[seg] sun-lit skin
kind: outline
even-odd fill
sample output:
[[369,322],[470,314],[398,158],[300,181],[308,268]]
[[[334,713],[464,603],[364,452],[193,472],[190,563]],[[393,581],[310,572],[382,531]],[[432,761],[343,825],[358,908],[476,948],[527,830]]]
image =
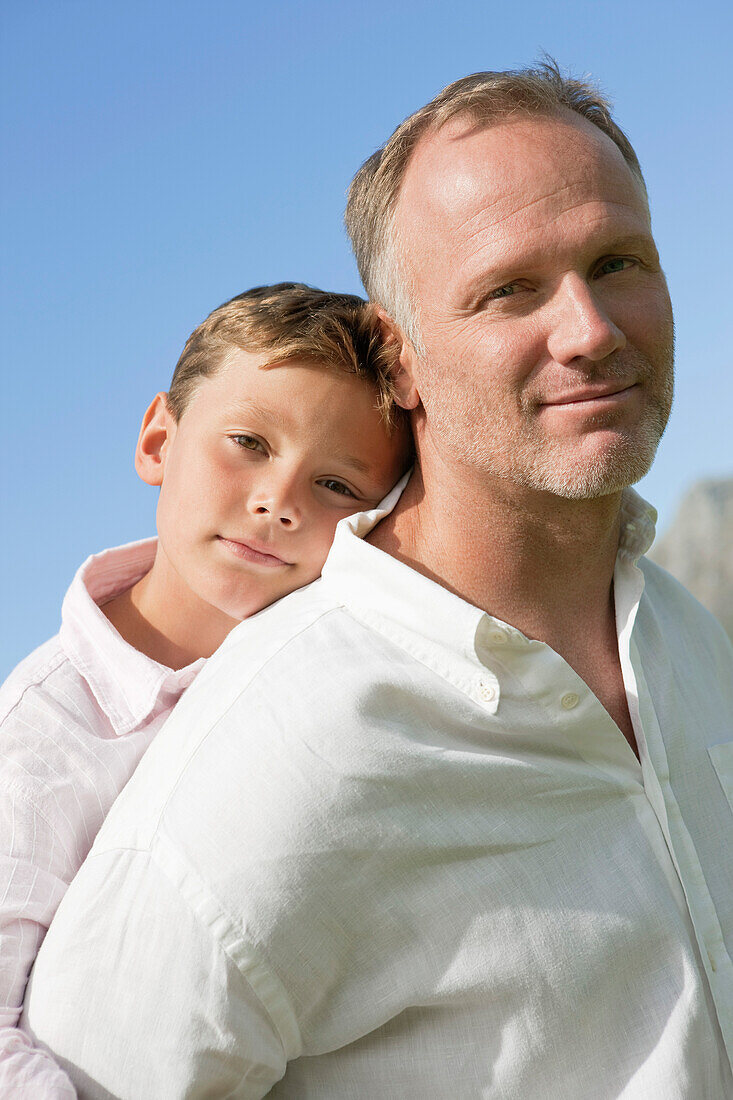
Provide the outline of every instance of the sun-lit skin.
[[[396,218],[427,356],[404,356],[425,414],[415,417],[417,445],[474,465],[477,474],[571,497],[599,496],[635,481],[646,472],[669,413],[671,401],[672,321],[668,293],[652,236],[645,193],[613,143],[584,120],[524,118],[473,132],[460,122],[420,146],[408,168]],[[612,400],[609,390],[625,390]]]
[[368,383],[342,371],[293,362],[263,368],[266,357],[235,350],[213,376],[202,379],[178,422],[169,414],[164,394],[157,394],[143,421],[135,463],[142,480],[160,487],[157,520],[159,544],[153,568],[129,593],[103,608],[112,622],[131,643],[170,667],[181,667],[200,656],[209,656],[236,623],[319,576],[338,522],[345,516],[375,506],[402,475],[409,453],[404,427],[389,436],[375,407],[376,394]]
[[652,235],[645,191],[613,142],[585,120],[565,111],[553,116],[516,116],[482,128],[458,119],[420,141],[408,165],[396,207],[396,230],[423,351],[403,341],[397,385],[400,402],[411,411],[420,466],[395,510],[369,539],[475,604],[553,646],[591,686],[629,738],[633,740],[618,663],[611,584],[618,539],[621,490],[648,470],[671,407],[673,326],[669,296]]

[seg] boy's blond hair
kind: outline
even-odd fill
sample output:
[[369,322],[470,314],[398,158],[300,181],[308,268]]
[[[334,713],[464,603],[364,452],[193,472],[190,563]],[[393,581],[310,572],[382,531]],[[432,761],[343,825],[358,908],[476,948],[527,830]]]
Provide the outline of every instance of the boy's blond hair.
[[329,293],[301,283],[281,283],[251,289],[219,306],[190,334],[175,369],[167,399],[169,410],[177,421],[182,416],[201,378],[211,376],[224,364],[233,349],[268,355],[263,367],[295,360],[356,375],[372,383],[376,392],[376,405],[387,428],[392,429],[395,423],[394,391],[391,373],[395,353],[383,344],[375,308],[356,295]]

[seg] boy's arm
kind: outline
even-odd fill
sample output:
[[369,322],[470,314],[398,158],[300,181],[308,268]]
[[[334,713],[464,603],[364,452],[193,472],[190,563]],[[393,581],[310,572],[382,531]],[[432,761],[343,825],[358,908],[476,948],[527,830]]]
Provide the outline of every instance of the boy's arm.
[[26,1035],[17,1028],[28,976],[51,919],[67,887],[68,862],[57,837],[42,815],[22,795],[0,788],[0,1095],[6,1100],[68,1100],[77,1095],[68,1077],[49,1055],[34,1047]]

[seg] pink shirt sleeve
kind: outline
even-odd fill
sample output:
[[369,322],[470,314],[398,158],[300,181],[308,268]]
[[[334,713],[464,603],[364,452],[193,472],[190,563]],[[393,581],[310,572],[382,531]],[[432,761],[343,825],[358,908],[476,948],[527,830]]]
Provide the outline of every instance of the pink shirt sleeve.
[[130,646],[115,630],[97,605],[127,589],[148,571],[155,557],[156,539],[95,554],[80,568],[63,602],[61,631],[22,661],[0,690],[0,1099],[47,1100],[74,1097],[74,1090],[64,1073],[17,1028],[29,973],[56,909],[85,858],[107,813],[179,697],[204,663],[201,659],[178,671],[167,669]]
[[25,798],[12,790],[0,790],[0,1096],[7,1100],[70,1100],[76,1096],[75,1089],[66,1075],[50,1056],[33,1046],[28,1038],[17,1027],[28,976],[49,924],[73,874],[68,858],[55,831]]

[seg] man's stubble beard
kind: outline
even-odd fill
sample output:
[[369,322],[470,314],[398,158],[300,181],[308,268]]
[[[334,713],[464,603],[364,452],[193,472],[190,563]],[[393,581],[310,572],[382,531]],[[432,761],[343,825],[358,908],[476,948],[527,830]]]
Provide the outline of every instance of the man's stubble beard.
[[[528,490],[551,493],[565,499],[588,500],[618,492],[640,480],[649,471],[668,421],[673,401],[673,338],[660,349],[656,367],[634,349],[618,353],[613,360],[584,375],[583,382],[627,380],[631,373],[646,388],[646,405],[639,420],[630,428],[618,432],[616,439],[585,453],[584,440],[592,441],[597,432],[590,430],[579,439],[573,454],[571,442],[530,430],[537,425],[536,400],[525,399],[524,418],[511,417],[504,409],[487,409],[479,392],[473,389],[467,402],[465,380],[453,378],[453,384],[441,393],[438,401],[426,403],[426,416],[434,438],[442,438],[441,450],[448,451],[464,466],[494,479],[501,478]],[[463,413],[460,426],[472,425],[474,431],[464,431],[461,439],[452,411],[461,408]],[[596,418],[600,430],[613,431],[613,419],[605,416]],[[499,440],[504,450],[496,451]],[[623,409],[618,418],[623,423]]]

